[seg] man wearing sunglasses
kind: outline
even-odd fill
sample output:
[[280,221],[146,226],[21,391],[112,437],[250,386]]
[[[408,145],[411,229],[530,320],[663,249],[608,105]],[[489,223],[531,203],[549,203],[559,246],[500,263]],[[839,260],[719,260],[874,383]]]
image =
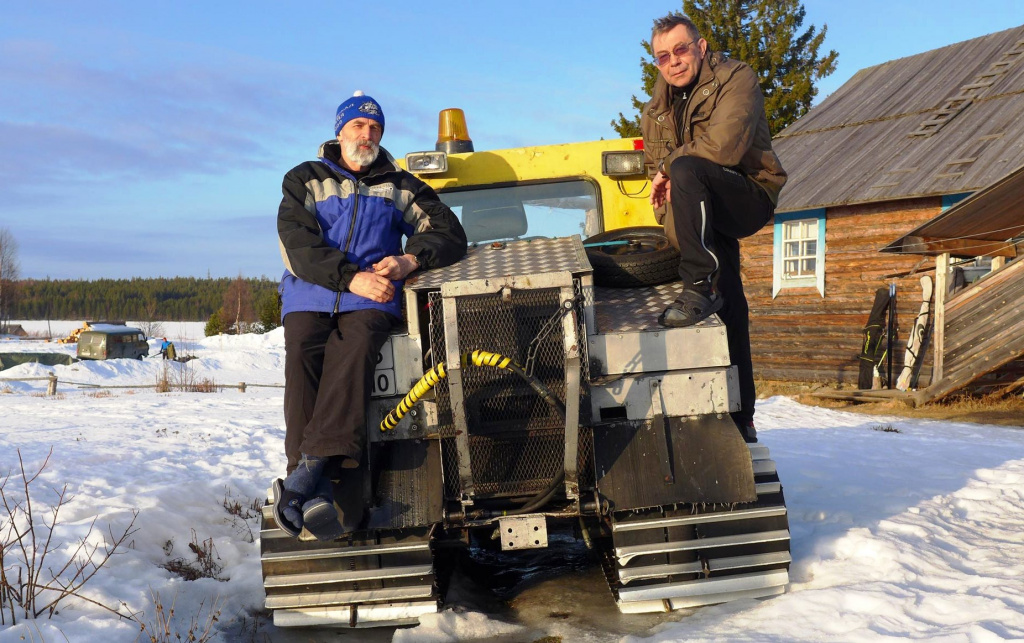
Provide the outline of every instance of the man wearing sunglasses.
[[650,201],[670,240],[681,252],[679,272],[685,286],[682,295],[663,312],[658,322],[667,327],[683,327],[695,324],[717,312],[726,326],[732,363],[738,368],[742,409],[732,416],[748,441],[756,441],[753,423],[755,394],[749,343],[748,310],[740,276],[739,239],[757,233],[773,215],[778,196],[787,176],[772,148],[762,93],[755,73],[748,65],[709,50],[707,41],[701,38],[693,22],[678,13],[654,20],[651,45],[660,74],[641,116],[646,162],[652,183]]

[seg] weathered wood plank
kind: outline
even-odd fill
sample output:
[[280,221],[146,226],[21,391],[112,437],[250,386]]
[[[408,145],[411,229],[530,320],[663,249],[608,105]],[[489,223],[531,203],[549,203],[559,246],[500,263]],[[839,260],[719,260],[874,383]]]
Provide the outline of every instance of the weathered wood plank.
[[932,375],[932,380],[940,380],[943,376],[944,367],[946,298],[948,287],[948,280],[950,257],[950,253],[943,253],[936,257],[935,313],[934,320],[934,335],[933,339],[934,353]]

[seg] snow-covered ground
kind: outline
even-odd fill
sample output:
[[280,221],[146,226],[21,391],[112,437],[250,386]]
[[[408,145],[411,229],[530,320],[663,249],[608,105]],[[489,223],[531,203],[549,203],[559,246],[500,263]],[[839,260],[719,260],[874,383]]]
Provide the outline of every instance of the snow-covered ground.
[[[67,366],[22,365],[0,372],[0,378],[37,377],[53,371],[59,378],[58,397],[44,396],[46,381],[0,383],[0,475],[17,470],[19,450],[29,472],[35,471],[53,449],[47,468],[33,485],[34,510],[42,517],[55,489],[67,484],[71,498],[61,510],[55,564],[96,518],[91,543],[124,531],[136,510],[135,530],[122,550],[82,589],[84,596],[153,624],[155,594],[167,608],[175,600],[175,621],[184,633],[190,615],[218,600],[220,641],[533,641],[546,635],[570,642],[713,640],[800,641],[861,641],[900,640],[983,641],[1024,639],[1024,429],[859,415],[800,405],[782,396],[758,401],[758,432],[777,463],[786,491],[794,560],[787,594],[768,600],[751,600],[664,615],[619,616],[597,568],[578,569],[530,586],[498,613],[487,610],[467,592],[452,591],[455,604],[412,629],[349,632],[324,630],[283,632],[254,617],[263,604],[256,521],[229,514],[224,505],[247,506],[264,496],[268,480],[284,471],[281,388],[261,387],[210,393],[157,393],[151,389],[97,391],[76,384],[152,385],[166,366],[157,356],[141,361],[82,362]],[[164,327],[181,354],[197,357],[186,364],[168,363],[166,367],[221,384],[282,384],[283,338],[280,330],[265,335],[203,337],[201,326]],[[53,617],[0,625],[0,643],[20,641],[135,641],[139,626],[93,603],[68,599]],[[190,543],[214,549],[219,579],[186,581],[163,567],[171,560],[196,561]],[[0,351],[68,351],[75,347],[39,341],[0,341]],[[21,484],[16,474],[6,485],[6,494],[17,497]],[[14,554],[5,553],[3,564],[10,570]]]

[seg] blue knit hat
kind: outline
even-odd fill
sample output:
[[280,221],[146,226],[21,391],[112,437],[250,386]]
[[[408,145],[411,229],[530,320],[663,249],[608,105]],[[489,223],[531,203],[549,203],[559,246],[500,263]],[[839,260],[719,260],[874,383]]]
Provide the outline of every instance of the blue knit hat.
[[353,96],[342,103],[337,109],[335,125],[335,136],[337,136],[346,123],[357,118],[365,118],[377,121],[381,126],[382,132],[385,125],[385,118],[379,103],[369,96],[365,96],[362,91],[356,91]]

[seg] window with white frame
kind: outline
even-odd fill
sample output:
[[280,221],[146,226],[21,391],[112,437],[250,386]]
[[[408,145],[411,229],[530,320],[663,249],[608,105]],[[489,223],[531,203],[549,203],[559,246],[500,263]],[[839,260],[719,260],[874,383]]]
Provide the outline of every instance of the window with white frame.
[[818,235],[817,231],[818,223],[817,218],[782,222],[783,241],[782,248],[783,274],[783,280],[799,279],[816,276],[817,247]]
[[773,299],[782,289],[814,287],[824,296],[825,209],[776,214],[775,219],[774,233],[773,282]]

